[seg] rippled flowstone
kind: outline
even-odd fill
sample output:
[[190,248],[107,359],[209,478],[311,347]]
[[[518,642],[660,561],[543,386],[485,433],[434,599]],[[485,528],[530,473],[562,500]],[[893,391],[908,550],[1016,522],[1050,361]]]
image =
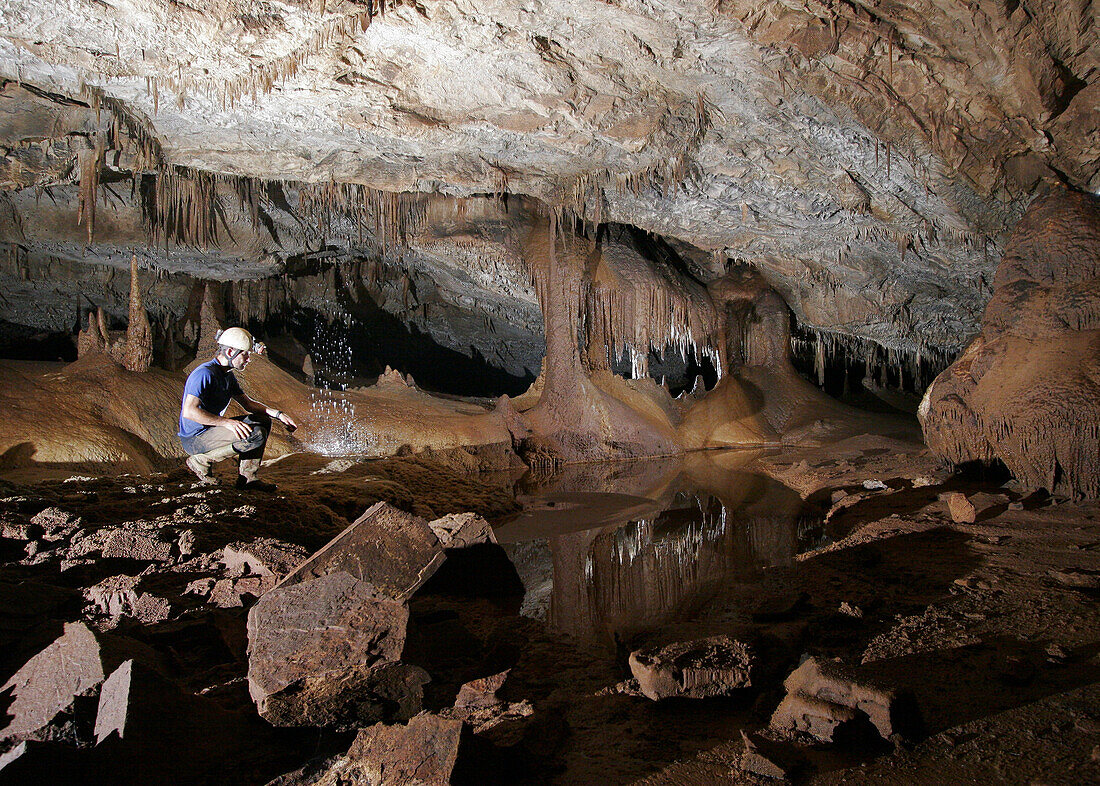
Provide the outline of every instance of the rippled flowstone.
[[264,594],[248,615],[248,688],[261,716],[273,724],[283,726],[309,725],[343,727],[376,722],[384,717],[407,718],[419,711],[426,674],[420,668],[399,662],[404,647],[409,614],[404,604],[378,593],[373,586],[341,571],[299,583],[281,586]]
[[405,601],[426,581],[432,576],[446,558],[437,538],[424,519],[400,510],[384,502],[378,502],[336,537],[286,577],[281,584],[285,586],[342,571],[359,580],[373,585],[379,593],[398,601]]
[[653,700],[675,697],[702,698],[727,695],[752,685],[752,677],[756,660],[754,652],[749,645],[726,636],[716,636],[711,638],[673,643],[661,648],[634,651],[630,656],[629,664],[643,694]]
[[834,742],[844,728],[869,723],[884,740],[897,733],[905,734],[913,730],[919,720],[912,698],[907,694],[860,679],[838,662],[820,660],[810,657],[785,680],[787,695],[774,712],[770,724],[772,729],[783,734],[803,733],[823,742]]
[[1059,188],[1034,200],[1010,237],[994,281],[994,292],[983,313],[981,331],[960,356],[927,387],[919,412],[926,443],[933,454],[956,465],[972,461],[1002,461],[1021,484],[1079,497],[1100,498],[1100,400],[1096,383],[1100,368],[1100,198]]

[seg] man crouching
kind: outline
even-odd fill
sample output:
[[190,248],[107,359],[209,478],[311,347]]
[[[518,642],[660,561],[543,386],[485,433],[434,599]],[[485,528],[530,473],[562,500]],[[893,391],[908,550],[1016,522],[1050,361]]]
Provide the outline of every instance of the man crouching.
[[[217,333],[218,349],[213,359],[199,366],[188,376],[185,386],[180,417],[179,437],[185,451],[189,454],[186,465],[204,485],[212,485],[219,482],[212,472],[212,464],[235,455],[239,456],[239,474],[235,483],[238,488],[272,492],[276,486],[256,478],[273,419],[281,421],[290,432],[299,425],[288,415],[251,398],[242,391],[232,371],[245,368],[252,354],[260,354],[265,350],[248,331],[236,326]],[[248,414],[232,418],[222,416],[232,399],[237,401]]]

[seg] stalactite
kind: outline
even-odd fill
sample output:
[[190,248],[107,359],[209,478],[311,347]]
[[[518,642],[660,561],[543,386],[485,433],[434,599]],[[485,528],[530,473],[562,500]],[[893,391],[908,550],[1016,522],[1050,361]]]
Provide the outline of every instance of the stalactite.
[[792,332],[791,343],[792,356],[808,368],[812,368],[819,386],[824,386],[826,369],[841,366],[846,368],[863,364],[867,378],[878,381],[887,388],[891,379],[897,379],[897,389],[908,389],[915,393],[922,393],[937,375],[954,360],[954,354],[943,349],[919,343],[913,348],[888,347],[867,339],[843,333],[798,324]]
[[662,275],[652,271],[630,270],[630,275],[617,276],[605,275],[601,281],[587,277],[584,284],[585,322],[588,326],[586,339],[588,343],[605,341],[607,348],[615,358],[626,352],[630,355],[633,378],[643,378],[648,372],[648,355],[651,350],[663,355],[670,348],[686,357],[691,350],[699,357],[715,357],[718,352],[713,305],[701,287],[695,287],[667,273]]
[[86,228],[88,245],[92,244],[94,236],[97,196],[101,173],[101,164],[104,152],[97,133],[95,143],[92,149],[81,150],[79,154],[80,178],[78,225],[84,224]]
[[298,186],[299,204],[304,215],[308,216],[324,235],[331,235],[339,218],[354,222],[358,234],[367,227],[384,254],[406,244],[409,236],[414,233],[426,218],[427,196],[419,193],[395,193],[378,190],[359,184],[330,182],[322,184],[303,184]]

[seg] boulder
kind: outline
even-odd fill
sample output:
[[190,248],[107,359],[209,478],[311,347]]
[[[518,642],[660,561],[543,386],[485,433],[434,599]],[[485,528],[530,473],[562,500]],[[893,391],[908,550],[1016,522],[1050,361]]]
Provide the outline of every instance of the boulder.
[[[421,670],[379,671],[398,662],[404,649],[409,613],[403,604],[378,593],[373,586],[341,570],[298,583],[282,585],[264,594],[248,614],[248,689],[262,717],[278,725],[312,725],[323,716],[329,720],[322,725],[338,725],[373,716],[384,704],[397,705],[405,715],[414,704],[425,676]],[[325,708],[318,713],[311,710],[312,704]]]
[[379,502],[370,508],[346,529],[287,576],[279,586],[290,585],[338,572],[345,572],[355,579],[369,583],[380,593],[400,602],[407,600],[436,571],[446,558],[437,538],[424,519],[400,510],[384,502]]
[[262,715],[272,725],[286,727],[322,727],[338,731],[351,730],[380,722],[406,721],[421,711],[425,686],[431,679],[425,670],[410,664],[397,662],[384,664],[371,668],[352,668],[303,677],[281,692],[269,697]]
[[834,742],[838,729],[845,725],[856,723],[861,716],[855,709],[841,704],[798,693],[790,693],[782,701],[773,714],[770,724],[772,729],[784,735],[805,734],[823,742]]
[[30,521],[21,517],[13,519],[0,521],[0,537],[8,539],[26,541],[38,539],[44,534],[42,529],[39,525],[31,523]]
[[63,539],[68,537],[82,525],[82,519],[75,514],[55,507],[50,507],[42,510],[31,518],[30,522],[42,530],[44,540],[53,541]]
[[802,663],[784,682],[787,695],[773,714],[770,727],[781,734],[805,733],[823,742],[835,741],[839,730],[845,726],[867,721],[885,741],[895,734],[905,735],[912,732],[919,721],[914,702],[909,694],[859,678],[837,661],[825,661],[811,657]]
[[475,513],[468,512],[447,515],[428,523],[430,528],[437,537],[444,549],[463,548],[477,544],[487,543],[496,544],[497,540],[489,522]]
[[109,673],[142,645],[125,639],[108,637],[94,632],[82,623],[67,623],[61,636],[31,659],[0,688],[0,695],[10,695],[12,703],[5,709],[10,722],[0,732],[1,737],[23,736],[34,732],[47,724],[59,713],[71,706],[76,697],[101,684]]
[[84,590],[85,600],[92,605],[97,613],[111,617],[128,616],[147,624],[166,620],[171,614],[172,608],[169,600],[137,589],[142,580],[141,576],[118,575],[105,579],[97,584]]
[[726,636],[715,636],[704,639],[678,642],[659,648],[635,651],[630,655],[629,664],[643,694],[653,700],[675,697],[702,698],[727,695],[752,685],[752,676],[756,663],[754,652],[749,645]]
[[510,670],[506,670],[501,672],[465,683],[461,686],[454,706],[460,709],[493,705],[502,702],[496,693],[502,689]]

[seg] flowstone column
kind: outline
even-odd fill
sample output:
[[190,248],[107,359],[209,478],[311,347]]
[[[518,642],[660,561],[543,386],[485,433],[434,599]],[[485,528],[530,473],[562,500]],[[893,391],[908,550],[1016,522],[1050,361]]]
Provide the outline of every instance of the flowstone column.
[[[547,349],[541,376],[541,393],[537,404],[523,414],[531,431],[518,445],[522,457],[529,465],[553,465],[570,462],[679,453],[670,424],[635,409],[593,380],[593,371],[582,356],[580,342],[587,290],[586,280],[596,249],[593,242],[562,227],[555,217],[534,216],[522,250],[534,281],[543,316]],[[587,347],[586,355],[606,357],[607,347]]]

